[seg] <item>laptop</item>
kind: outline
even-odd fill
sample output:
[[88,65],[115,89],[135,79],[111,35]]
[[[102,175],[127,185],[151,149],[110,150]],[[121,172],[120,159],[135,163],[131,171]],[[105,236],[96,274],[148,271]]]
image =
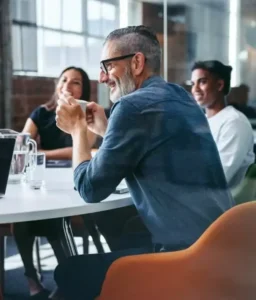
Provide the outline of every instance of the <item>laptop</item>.
[[0,138],[0,187],[0,198],[4,196],[6,191],[7,184],[10,168],[13,155],[14,148],[16,140],[15,138]]

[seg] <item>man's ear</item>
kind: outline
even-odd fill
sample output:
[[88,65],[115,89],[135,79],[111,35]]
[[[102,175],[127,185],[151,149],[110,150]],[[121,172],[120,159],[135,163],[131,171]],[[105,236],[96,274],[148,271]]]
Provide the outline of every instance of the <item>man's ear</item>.
[[135,76],[139,76],[144,71],[145,67],[145,62],[146,60],[144,54],[140,52],[138,52],[132,59],[131,66],[133,73]]
[[219,92],[223,91],[225,84],[223,79],[219,79],[217,85],[218,83],[218,90]]

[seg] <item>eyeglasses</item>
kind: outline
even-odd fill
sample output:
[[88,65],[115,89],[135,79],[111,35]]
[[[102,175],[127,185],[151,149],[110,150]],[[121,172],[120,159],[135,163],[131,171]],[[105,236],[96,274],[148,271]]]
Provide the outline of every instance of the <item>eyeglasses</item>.
[[122,60],[127,58],[132,57],[137,54],[135,53],[131,54],[130,54],[116,57],[104,60],[103,59],[100,63],[100,67],[102,71],[106,74],[108,74],[108,71],[112,70],[111,69],[111,64],[109,64],[110,62],[115,61]]

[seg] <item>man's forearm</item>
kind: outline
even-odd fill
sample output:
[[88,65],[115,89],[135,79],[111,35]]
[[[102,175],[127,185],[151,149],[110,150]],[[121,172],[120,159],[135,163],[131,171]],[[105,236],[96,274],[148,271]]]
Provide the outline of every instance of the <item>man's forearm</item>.
[[81,163],[84,161],[89,160],[92,158],[91,153],[91,151],[87,135],[87,129],[78,129],[80,130],[76,130],[72,135],[73,143],[73,168],[75,168]]

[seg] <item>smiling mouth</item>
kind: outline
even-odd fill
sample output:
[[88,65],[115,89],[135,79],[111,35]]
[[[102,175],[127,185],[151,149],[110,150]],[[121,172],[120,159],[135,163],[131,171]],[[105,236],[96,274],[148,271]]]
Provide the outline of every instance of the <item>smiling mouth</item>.
[[115,88],[116,86],[117,85],[113,82],[107,84],[108,88],[112,89],[111,90]]

